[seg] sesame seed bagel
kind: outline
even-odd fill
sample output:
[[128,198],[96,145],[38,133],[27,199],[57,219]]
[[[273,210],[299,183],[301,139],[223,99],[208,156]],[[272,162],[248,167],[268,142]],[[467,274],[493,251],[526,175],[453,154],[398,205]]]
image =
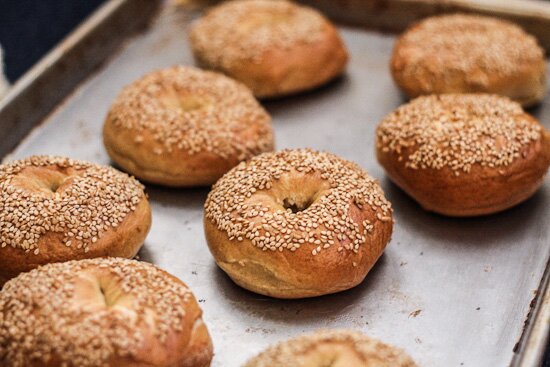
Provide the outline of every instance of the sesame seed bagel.
[[61,157],[45,156],[32,156],[28,158],[0,165],[0,286],[9,279],[43,264],[79,259],[109,256],[132,258],[137,254],[151,226],[151,210],[142,185],[133,178],[112,168]]
[[390,179],[428,210],[451,216],[472,216],[490,214],[510,208],[532,196],[541,185],[550,164],[550,135],[538,121],[524,112],[520,105],[505,97],[482,94],[448,94],[419,97],[388,115],[379,125],[377,131],[377,157]]
[[259,153],[272,150],[274,144],[270,117],[245,86],[223,75],[183,66],[177,66],[150,73],[123,89],[113,104],[106,119],[103,132],[105,147],[112,160],[124,170],[147,182],[169,186],[182,187],[210,185],[239,162]]
[[393,224],[391,206],[376,181],[357,165],[332,154],[305,149],[298,149],[263,154],[239,165],[225,175],[213,186],[205,204],[205,232],[208,245],[218,265],[239,285],[254,292],[277,298],[298,298],[311,297],[343,291],[361,283],[383,251],[391,236]]
[[535,38],[525,32],[519,27],[507,21],[481,16],[456,14],[432,17],[424,20],[413,26],[402,35],[395,45],[391,62],[391,69],[395,82],[411,97],[427,94],[484,92],[507,96],[526,106],[532,105],[542,100],[545,92],[546,68],[544,53]]
[[322,330],[314,333],[293,338],[270,347],[246,363],[244,367],[357,367],[415,367],[416,365],[409,356],[400,350],[371,338],[357,331],[345,330]]
[[202,67],[220,71],[244,83],[260,98],[274,98],[319,87],[343,73],[348,59],[347,51],[335,27],[322,15],[313,9],[284,1],[260,0],[238,0],[224,3],[213,8],[197,21],[190,33],[191,44],[196,60]]
[[0,365],[12,367],[94,367],[98,366],[113,367],[208,367],[212,358],[212,344],[206,327],[201,318],[202,313],[192,293],[183,282],[155,266],[142,262],[117,258],[98,258],[45,265],[15,278],[8,282],[0,293]]

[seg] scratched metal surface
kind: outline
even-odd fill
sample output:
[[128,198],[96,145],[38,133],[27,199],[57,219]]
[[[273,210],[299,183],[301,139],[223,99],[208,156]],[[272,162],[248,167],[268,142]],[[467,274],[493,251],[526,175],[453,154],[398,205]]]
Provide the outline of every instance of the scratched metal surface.
[[[403,348],[422,366],[507,366],[512,359],[514,346],[519,339],[535,291],[538,287],[549,257],[550,178],[538,193],[527,202],[502,214],[476,219],[450,219],[427,213],[387,180],[374,157],[374,133],[377,122],[404,101],[389,76],[388,63],[394,36],[343,27],[342,34],[351,53],[351,62],[345,77],[316,92],[264,104],[272,115],[278,148],[307,147],[331,151],[347,159],[357,162],[380,181],[395,210],[396,225],[391,243],[364,283],[352,290],[331,296],[299,301],[279,301],[249,293],[234,285],[216,266],[206,246],[202,226],[202,211],[207,189],[178,190],[147,186],[153,208],[153,227],[140,254],[142,259],[156,264],[182,279],[192,288],[204,311],[204,316],[215,343],[214,366],[239,366],[247,359],[271,343],[318,328],[354,328]],[[88,79],[38,127],[34,129],[6,160],[20,158],[33,154],[56,154],[108,164],[109,160],[102,145],[101,128],[108,107],[121,88],[148,71],[175,64],[193,64],[185,33],[190,20],[195,14],[166,6],[150,29],[129,41],[104,67]],[[550,98],[532,112],[550,129]]]

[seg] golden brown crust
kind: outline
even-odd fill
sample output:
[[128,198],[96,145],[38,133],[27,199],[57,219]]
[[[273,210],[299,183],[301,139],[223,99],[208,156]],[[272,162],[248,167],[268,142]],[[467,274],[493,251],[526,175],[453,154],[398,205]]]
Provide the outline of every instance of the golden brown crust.
[[410,98],[427,94],[483,92],[503,95],[515,100],[525,106],[529,106],[541,101],[545,95],[546,67],[543,51],[534,37],[530,36],[517,26],[507,21],[487,17],[457,14],[432,17],[418,23],[405,32],[396,42],[391,61],[391,70],[395,81]]
[[403,351],[380,342],[356,331],[346,330],[322,330],[314,333],[293,338],[270,347],[246,363],[243,367],[323,367],[327,366],[358,367],[413,367],[417,365]]
[[130,258],[137,254],[151,226],[151,210],[142,186],[134,179],[109,167],[58,157],[33,156],[24,160],[13,162],[0,167],[0,194],[2,201],[0,208],[0,285],[18,274],[48,263],[89,258],[112,256]]
[[208,245],[217,263],[236,283],[249,290],[276,298],[303,298],[338,292],[351,288],[362,282],[366,275],[381,255],[391,236],[393,223],[390,206],[377,183],[356,165],[330,154],[301,149],[260,155],[232,170],[216,183],[205,204],[205,232]]
[[[202,320],[202,312],[191,291],[178,279],[152,265],[124,259],[103,258],[51,264],[23,274],[7,283],[0,295],[0,352],[0,363],[12,367],[51,367],[63,365],[69,367],[113,366],[166,367],[208,367],[212,358],[212,344],[206,327]],[[18,325],[16,331],[12,325]]]
[[[541,185],[550,164],[550,135],[539,122],[525,112],[516,104],[502,97],[483,95],[444,95],[418,98],[389,115],[378,127],[377,157],[390,179],[422,205],[425,209],[449,216],[475,216],[495,213],[519,204],[534,194]],[[453,115],[458,117],[454,120],[448,118]],[[444,134],[432,133],[445,130]],[[435,149],[434,141],[441,150]],[[473,139],[482,136],[482,140]]]
[[[108,155],[121,169],[134,175],[145,182],[173,187],[184,187],[209,186],[241,161],[236,156],[225,158],[206,152],[199,153],[191,155],[185,152],[175,150],[171,152],[158,155],[151,153],[157,143],[150,140],[142,143],[137,147],[129,142],[134,140],[135,133],[131,131],[122,131],[115,128],[110,128],[106,126],[104,133],[104,142]],[[265,150],[270,151],[273,146],[268,146]]]
[[248,240],[239,241],[235,240],[229,241],[226,233],[218,229],[209,221],[205,218],[205,231],[207,242],[212,253],[218,265],[239,285],[244,288],[257,293],[276,298],[291,299],[313,297],[340,292],[354,287],[361,283],[383,252],[391,237],[392,229],[392,221],[376,224],[374,230],[375,235],[369,237],[357,253],[349,252],[339,252],[338,248],[343,244],[339,241],[331,248],[313,257],[310,248],[304,247],[293,252],[266,251],[256,247]]
[[348,60],[347,51],[335,27],[324,17],[312,9],[300,6],[284,1],[249,0],[227,2],[212,9],[193,27],[190,37],[196,60],[203,67],[219,71],[244,83],[260,98],[270,98],[283,96],[319,87],[343,73]]
[[105,122],[103,133],[105,147],[109,155],[122,169],[148,182],[170,186],[182,187],[210,185],[236,164],[256,154],[274,149],[273,135],[269,116],[257,102],[246,87],[222,75],[186,67],[173,67],[148,74],[124,89],[113,104]]

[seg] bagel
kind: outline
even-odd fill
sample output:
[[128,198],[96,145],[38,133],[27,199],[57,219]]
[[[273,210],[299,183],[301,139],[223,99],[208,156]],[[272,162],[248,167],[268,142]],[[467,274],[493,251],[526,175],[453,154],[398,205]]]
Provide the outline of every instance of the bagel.
[[411,98],[421,95],[448,93],[476,93],[480,92],[503,95],[515,100],[526,107],[540,102],[545,95],[546,71],[546,63],[544,59],[544,52],[534,37],[528,34],[515,24],[506,21],[484,16],[456,14],[428,18],[411,27],[396,42],[391,61],[391,69],[394,79],[400,88]]
[[348,54],[344,44],[334,26],[322,15],[314,9],[298,5],[285,1],[257,0],[237,0],[223,3],[213,8],[197,21],[190,33],[191,46],[198,64],[207,69],[217,70],[247,85],[258,98],[275,98],[319,87],[340,75],[344,72],[348,59]]
[[270,117],[246,87],[220,74],[182,66],[177,66],[150,73],[123,89],[111,107],[104,125],[103,134],[105,147],[112,160],[124,170],[144,181],[167,186],[184,187],[210,185],[239,162],[259,153],[272,150],[274,144]]
[[79,259],[112,256],[131,258],[137,254],[151,226],[151,210],[142,185],[136,180],[112,168],[62,157],[46,156],[32,156],[22,160],[17,160],[0,166],[0,286],[10,278],[44,264]]
[[314,333],[293,338],[270,347],[246,363],[243,367],[369,367],[415,367],[413,360],[402,351],[371,338],[357,331],[345,330],[322,330]]
[[520,105],[505,97],[483,94],[446,94],[420,97],[390,113],[379,125],[377,131],[377,157],[389,178],[429,211],[451,216],[475,216],[495,213],[519,204],[533,195],[542,184],[550,163],[550,134],[536,119],[524,112]]
[[50,264],[20,275],[7,283],[0,293],[0,365],[12,367],[94,367],[98,366],[113,367],[208,367],[212,358],[212,344],[206,327],[201,317],[202,312],[192,293],[182,281],[150,264],[119,258],[99,258]]
[[393,223],[391,206],[376,181],[357,165],[331,154],[307,149],[298,149],[263,154],[241,164],[222,177],[213,187],[205,203],[205,231],[207,243],[218,265],[239,285],[254,292],[277,298],[300,298],[318,296],[345,290],[360,284],[383,251],[391,236]]

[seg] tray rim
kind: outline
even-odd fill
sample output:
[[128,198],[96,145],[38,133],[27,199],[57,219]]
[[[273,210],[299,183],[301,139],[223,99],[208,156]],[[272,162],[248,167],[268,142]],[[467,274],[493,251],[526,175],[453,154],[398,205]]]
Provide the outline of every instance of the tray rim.
[[[111,54],[105,54],[101,60],[86,71],[84,77],[73,78],[62,74],[53,80],[47,80],[45,84],[41,78],[48,73],[57,71],[65,63],[71,52],[79,51],[88,37],[93,37],[95,30],[105,25],[114,18],[117,13],[127,9],[138,9],[145,3],[159,5],[168,3],[168,0],[108,0],[96,10],[83,22],[49,52],[15,83],[4,98],[0,100],[0,128],[12,125],[26,121],[23,133],[17,141],[12,141],[8,138],[0,140],[0,162],[9,159],[12,151],[31,134],[33,130],[47,120],[49,115],[65,102],[84,80],[92,75],[99,66],[110,59]],[[513,357],[510,363],[510,367],[533,367],[541,365],[548,347],[548,343],[550,335],[550,257],[547,262],[535,297],[532,301]],[[27,110],[14,114],[12,109],[25,101],[25,97],[30,93],[38,93],[47,89],[64,77],[63,83],[70,83],[65,94],[50,106],[42,106],[37,118],[24,119],[19,113],[31,113]],[[212,1],[191,0],[177,6],[184,7],[188,11],[194,11]],[[129,27],[118,34],[120,40],[113,46],[117,48],[125,41],[130,39],[137,27]],[[144,17],[135,21],[141,25],[153,19],[156,12],[137,12]],[[365,31],[384,31],[388,29],[382,28],[372,28]],[[550,4],[548,4],[548,23],[550,26]],[[413,2],[418,0],[399,0],[397,1]],[[2,146],[7,144],[9,148],[3,150]],[[432,2],[429,0],[421,0],[418,2]],[[460,0],[450,1],[460,3]],[[337,23],[343,19],[336,19]]]

